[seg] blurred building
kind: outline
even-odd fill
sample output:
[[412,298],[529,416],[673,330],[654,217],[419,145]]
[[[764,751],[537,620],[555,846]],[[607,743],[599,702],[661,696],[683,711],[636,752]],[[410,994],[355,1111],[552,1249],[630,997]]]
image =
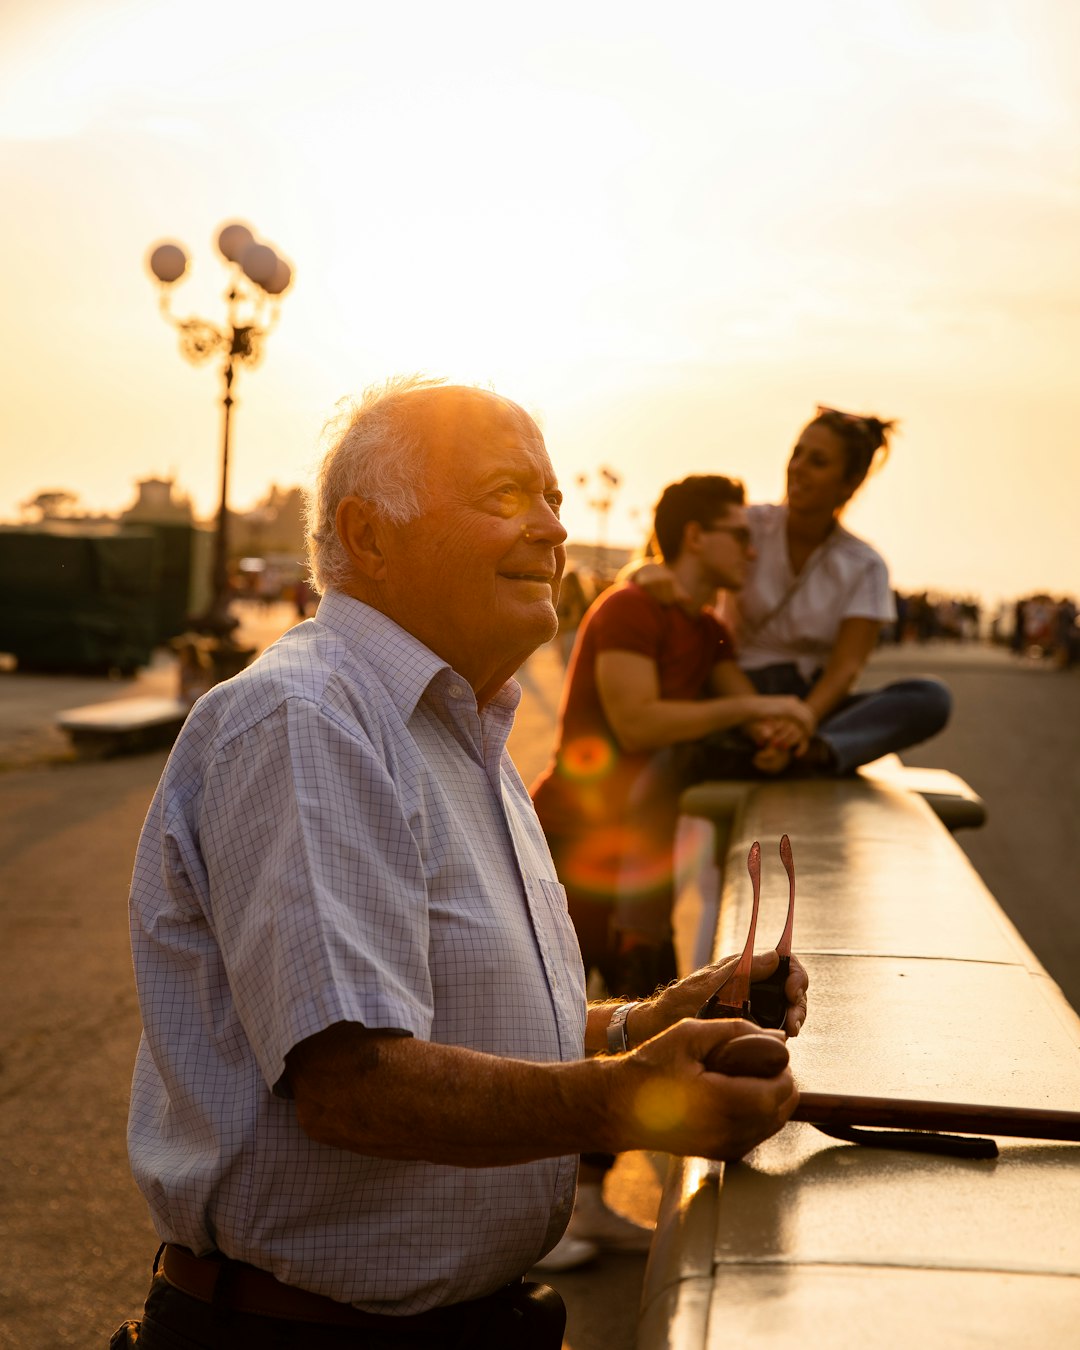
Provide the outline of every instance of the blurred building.
[[174,495],[175,479],[148,478],[136,482],[137,496],[135,503],[120,515],[121,521],[135,523],[193,523],[194,515],[189,497]]
[[230,552],[235,557],[257,557],[282,556],[295,559],[298,564],[302,563],[306,552],[303,513],[303,493],[298,487],[280,488],[274,483],[266,495],[251,511],[233,516],[230,533]]

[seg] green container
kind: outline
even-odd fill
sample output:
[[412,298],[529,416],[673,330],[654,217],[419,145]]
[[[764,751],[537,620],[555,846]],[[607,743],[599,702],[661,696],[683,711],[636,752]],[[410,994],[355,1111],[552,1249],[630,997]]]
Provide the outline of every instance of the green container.
[[26,530],[0,530],[0,651],[13,653],[21,670],[105,673],[115,669],[127,675],[149,662],[162,625],[159,596],[163,544],[153,531],[143,529],[114,532]]

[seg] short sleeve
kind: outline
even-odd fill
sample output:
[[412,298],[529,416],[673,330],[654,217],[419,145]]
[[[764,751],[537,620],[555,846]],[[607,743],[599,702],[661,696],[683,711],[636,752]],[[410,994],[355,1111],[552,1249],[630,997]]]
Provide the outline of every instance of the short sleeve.
[[432,990],[427,962],[428,916],[424,866],[387,766],[356,725],[344,728],[314,702],[294,697],[217,753],[208,774],[199,825],[210,899],[208,918],[224,963],[237,1014],[269,1087],[277,1085],[284,1071],[285,1055],[299,1042],[341,1020],[428,1036],[432,1018]]
[[866,559],[845,599],[841,618],[864,617],[885,623],[894,621],[896,617],[895,599],[891,587],[886,563],[877,553],[868,549]]
[[657,660],[662,647],[665,631],[661,606],[636,585],[630,583],[608,594],[593,615],[591,626],[591,638],[597,653],[608,651],[628,651]]

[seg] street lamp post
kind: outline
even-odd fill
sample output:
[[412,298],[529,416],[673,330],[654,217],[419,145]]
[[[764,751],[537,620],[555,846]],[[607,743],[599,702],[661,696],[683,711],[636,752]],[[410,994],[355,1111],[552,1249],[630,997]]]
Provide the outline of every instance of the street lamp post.
[[[614,496],[621,484],[621,477],[616,471],[607,466],[601,466],[598,471],[599,484],[596,490],[597,495],[588,500],[587,505],[597,514],[597,536],[595,548],[596,568],[598,574],[606,576],[608,572],[607,545],[607,525],[609,512],[614,503]],[[590,490],[589,477],[586,473],[580,473],[576,480],[577,486],[583,490]]]
[[207,634],[214,641],[216,662],[220,667],[227,664],[232,635],[239,621],[229,611],[230,590],[228,564],[228,478],[233,385],[239,366],[254,366],[261,359],[263,343],[278,319],[280,299],[292,282],[292,267],[269,246],[258,241],[246,225],[232,222],[219,229],[216,243],[230,273],[225,297],[227,308],[225,325],[219,326],[199,317],[179,318],[170,310],[171,289],[187,271],[188,259],[185,250],[173,241],[157,244],[149,254],[148,267],[160,286],[160,306],[163,316],[179,331],[181,354],[194,365],[218,356],[222,358],[222,441],[220,498],[214,542],[211,601],[208,610],[194,621],[195,630]]

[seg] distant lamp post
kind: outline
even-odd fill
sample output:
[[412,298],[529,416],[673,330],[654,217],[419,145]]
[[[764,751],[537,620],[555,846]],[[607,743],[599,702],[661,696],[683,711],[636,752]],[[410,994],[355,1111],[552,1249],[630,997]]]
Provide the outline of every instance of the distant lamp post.
[[586,504],[597,513],[597,536],[595,548],[596,566],[597,572],[606,576],[608,572],[607,549],[607,524],[615,493],[621,485],[621,476],[608,466],[601,466],[598,471],[599,482],[595,490],[590,488],[589,476],[583,473],[578,475],[576,480],[577,486],[583,490],[594,492]]
[[230,222],[218,230],[217,246],[230,271],[225,298],[227,307],[225,325],[219,326],[198,317],[180,318],[170,311],[171,288],[187,272],[188,256],[177,243],[163,242],[152,248],[147,265],[160,286],[160,312],[179,332],[181,354],[194,365],[218,356],[222,357],[223,417],[220,499],[214,545],[211,603],[208,610],[195,621],[196,629],[216,639],[220,656],[224,658],[238,621],[229,611],[230,590],[228,564],[228,476],[233,382],[239,365],[255,366],[261,357],[263,342],[278,320],[280,299],[292,283],[292,267],[270,247],[258,241],[246,224]]

